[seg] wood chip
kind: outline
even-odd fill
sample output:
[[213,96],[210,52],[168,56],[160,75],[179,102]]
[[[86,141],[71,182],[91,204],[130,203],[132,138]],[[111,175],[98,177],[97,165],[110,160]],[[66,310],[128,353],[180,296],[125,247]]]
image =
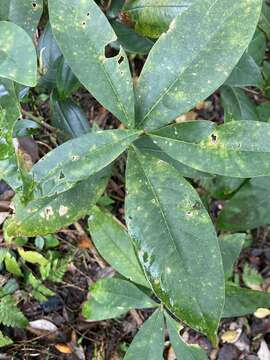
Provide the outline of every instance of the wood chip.
[[66,344],[56,344],[55,347],[58,351],[64,354],[71,354],[73,351],[70,345]]
[[261,319],[266,318],[264,317],[270,316],[270,310],[265,308],[259,308],[255,311],[254,315],[256,318]]
[[221,335],[221,339],[223,343],[234,343],[240,338],[241,334],[241,329],[236,329],[238,330],[230,330],[225,332]]

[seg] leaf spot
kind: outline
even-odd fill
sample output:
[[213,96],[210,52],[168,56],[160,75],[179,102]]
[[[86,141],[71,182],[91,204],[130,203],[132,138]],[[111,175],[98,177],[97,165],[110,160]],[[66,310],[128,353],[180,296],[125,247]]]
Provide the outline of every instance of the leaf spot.
[[59,215],[61,216],[65,216],[67,213],[69,209],[68,207],[61,205],[59,209]]
[[43,212],[40,213],[40,216],[45,219],[48,220],[49,220],[50,216],[53,216],[54,214],[54,212],[51,206],[47,207],[46,207]]

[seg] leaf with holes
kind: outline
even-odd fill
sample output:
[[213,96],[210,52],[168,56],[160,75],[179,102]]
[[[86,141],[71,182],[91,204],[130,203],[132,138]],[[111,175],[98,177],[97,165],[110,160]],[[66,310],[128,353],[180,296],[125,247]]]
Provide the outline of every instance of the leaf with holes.
[[43,11],[43,0],[1,0],[0,9],[0,20],[7,20],[12,22],[23,28],[32,38],[35,32],[41,16]]
[[168,32],[162,35],[156,43],[150,53],[140,76],[137,87],[137,125],[148,130],[156,129],[171,122],[178,116],[190,110],[197,102],[206,98],[218,88],[224,82],[240,59],[253,36],[260,13],[262,0],[250,0],[247,7],[247,0],[227,0],[224,7],[224,0],[205,0],[194,2],[184,11],[179,14],[171,24]]
[[[106,50],[108,45],[117,39],[115,34],[110,24],[102,12],[93,0],[86,1],[82,0],[49,0],[50,19],[54,35],[59,46],[73,72],[81,82],[97,99],[101,103],[125,124],[131,128],[134,124],[134,99],[133,88],[127,56],[122,48],[117,56],[111,57],[106,57]],[[97,29],[102,29],[102,31],[97,31]]]
[[105,130],[86,134],[71,140],[61,145],[49,153],[32,168],[32,173],[38,186],[36,193],[36,198],[47,197],[59,194],[70,189],[80,181],[84,180],[95,174],[110,164],[127,149],[129,145],[139,137],[141,131],[129,130]]
[[214,228],[208,215],[196,192],[186,180],[170,165],[160,160],[142,155],[137,148],[129,152],[127,171],[127,183],[128,195],[126,201],[126,213],[128,229],[134,239],[139,259],[142,265],[155,293],[174,314],[190,326],[208,335],[215,343],[215,335],[223,307],[224,295],[224,276],[220,251]]
[[262,122],[244,121],[232,121],[222,125],[218,125],[212,122],[206,121],[192,121],[168,126],[158,131],[154,132],[150,135],[154,142],[171,157],[197,170],[219,175],[242,178],[255,177],[266,175],[270,175],[270,124]]
[[7,238],[18,236],[27,236],[32,237],[38,235],[44,235],[56,232],[61,228],[69,225],[75,221],[89,213],[90,209],[97,201],[104,191],[108,180],[108,172],[106,171],[91,177],[79,183],[71,189],[59,195],[31,201],[25,206],[20,201],[18,197],[16,196],[14,201],[15,213],[5,224],[5,231]]

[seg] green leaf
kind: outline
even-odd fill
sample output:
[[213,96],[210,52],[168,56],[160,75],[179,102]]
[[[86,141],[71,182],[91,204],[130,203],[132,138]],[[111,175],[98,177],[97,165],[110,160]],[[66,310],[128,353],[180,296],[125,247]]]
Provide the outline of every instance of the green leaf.
[[270,294],[265,292],[260,291],[256,291],[244,288],[241,288],[232,283],[227,282],[226,287],[226,293],[225,304],[222,317],[225,318],[238,317],[253,313],[259,308],[270,308]]
[[5,266],[7,271],[12,274],[19,277],[22,277],[23,275],[19,265],[14,256],[11,256],[11,254],[7,254],[5,257]]
[[185,1],[181,0],[127,0],[123,8],[123,12],[122,16],[123,20],[129,23],[134,23],[136,31],[144,36],[147,36],[151,38],[157,38],[164,32],[168,30],[170,24],[175,17],[179,14],[187,9],[196,0],[189,0]]
[[265,2],[263,2],[263,5],[260,20],[258,25],[261,30],[266,34],[268,39],[270,39],[270,9],[269,4],[268,4]]
[[168,313],[165,313],[166,321],[169,333],[170,340],[173,347],[173,349],[177,357],[177,359],[186,360],[207,360],[208,358],[205,352],[197,345],[190,345],[184,342],[184,341],[179,335],[179,324],[173,319],[171,317]]
[[4,21],[0,21],[0,76],[12,80],[24,85],[32,87],[36,85],[37,64],[36,57],[36,52],[32,40],[23,29],[13,23]]
[[91,299],[84,303],[82,313],[85,318],[90,321],[99,321],[118,317],[132,309],[141,309],[159,306],[133,284],[127,281],[114,278],[101,279],[90,288]]
[[132,29],[126,26],[115,20],[111,20],[111,24],[117,36],[118,43],[124,48],[124,50],[130,53],[142,55],[148,54],[154,44],[154,42],[153,41],[138,34]]
[[61,99],[64,99],[72,95],[80,86],[80,84],[78,80],[75,76],[64,58],[65,57],[61,57],[58,63],[57,70],[56,79],[57,91]]
[[270,103],[266,102],[257,106],[256,110],[260,121],[266,122],[270,122]]
[[45,258],[39,253],[35,251],[26,251],[22,248],[18,248],[18,252],[21,257],[27,262],[34,264],[38,264],[42,266],[45,266],[48,262],[49,261]]
[[33,297],[34,298],[40,302],[43,302],[48,300],[48,297],[54,296],[56,294],[55,293],[43,285],[42,281],[36,278],[32,273],[28,273],[26,280],[27,284],[31,286],[32,288],[31,292],[30,292]]
[[240,254],[242,248],[246,237],[246,234],[242,234],[238,233],[240,234],[236,234],[224,235],[219,237],[219,244],[220,246],[223,263],[224,272],[225,274],[225,278],[231,277],[232,273],[234,264],[238,258]]
[[6,296],[2,297],[0,300],[0,323],[1,323],[6,326],[19,327],[19,328],[24,327],[27,325],[28,321],[23,314],[16,306],[15,302],[10,294]]
[[249,45],[248,50],[248,55],[249,53],[258,65],[262,65],[263,60],[264,60],[267,43],[266,45],[266,38],[264,33],[258,29],[257,29],[251,42]]
[[7,237],[20,236],[31,236],[44,235],[58,231],[61,228],[69,225],[89,213],[90,209],[97,201],[104,191],[108,180],[108,172],[103,173],[93,176],[86,180],[77,184],[74,188],[57,196],[31,201],[27,206],[23,206],[17,196],[14,203],[16,211],[14,215],[9,220],[5,222],[5,232]]
[[33,1],[29,0],[1,0],[0,9],[0,20],[8,20],[12,22],[23,28],[29,35],[29,36],[33,37],[39,22],[41,16],[43,11],[43,0],[37,0]]
[[207,178],[211,177],[211,175],[196,170],[190,167],[185,165],[169,156],[160,148],[156,145],[154,143],[150,137],[148,136],[143,136],[135,142],[136,145],[143,154],[153,156],[166,162],[171,165],[177,170],[185,177],[194,179],[203,178]]
[[39,187],[39,191],[37,191],[37,197],[48,197],[66,191],[71,188],[80,181],[85,179],[101,170],[114,161],[140,135],[140,131],[126,130],[105,130],[86,134],[78,138],[66,142],[44,156],[42,160],[35,164],[32,170],[35,180]]
[[167,33],[162,35],[156,43],[150,53],[140,76],[137,88],[137,108],[138,126],[142,126],[148,130],[156,129],[174,120],[177,116],[190,110],[197,102],[206,98],[216,90],[226,79],[243,54],[254,33],[261,9],[261,0],[251,0],[248,7],[245,0],[228,0],[224,7],[224,0],[205,0],[194,2],[184,11],[176,17]]
[[50,100],[50,106],[52,117],[51,121],[53,126],[61,130],[64,134],[65,138],[75,138],[87,133],[91,131],[91,129],[86,115],[81,108],[77,105],[71,100],[60,100],[55,93],[53,93]]
[[235,67],[232,72],[228,79],[227,79],[225,84],[229,86],[236,87],[257,86],[255,87],[261,88],[263,84],[263,79],[260,67],[258,65],[253,58],[253,57],[246,52]]
[[263,177],[252,179],[245,183],[235,195],[231,199],[226,202],[224,207],[218,217],[217,225],[219,229],[235,231],[245,231],[249,229],[253,229],[257,227],[270,224],[270,194],[269,190],[270,184],[270,177]]
[[64,276],[68,269],[68,265],[70,260],[69,256],[60,257],[60,253],[50,251],[48,254],[49,256],[49,260],[47,264],[45,265],[40,267],[40,273],[43,281],[47,279],[55,283],[59,283],[62,282]]
[[221,86],[221,95],[222,105],[224,109],[225,115],[224,113],[224,118],[225,122],[236,120],[249,120],[258,121],[260,120],[256,111],[256,106],[254,102],[248,97],[242,89],[232,87],[228,86]]
[[96,248],[105,260],[121,274],[130,280],[146,287],[150,286],[149,285],[138,262],[133,246],[132,240],[123,225],[112,216],[109,214],[102,211],[95,206],[91,211],[88,224],[91,235]]
[[151,316],[142,326],[129,347],[127,352],[123,360],[138,360],[136,359],[145,360],[163,360],[164,340],[164,317],[162,309],[157,309]]
[[3,347],[13,344],[13,341],[8,337],[4,336],[2,332],[0,330],[0,348]]
[[0,157],[0,161],[9,158],[14,152],[13,143],[12,145],[13,132],[14,126],[17,120],[20,116],[20,110],[19,103],[15,91],[13,82],[9,80],[0,78],[0,87],[2,91],[2,96],[0,96]]
[[243,274],[242,276],[244,284],[248,287],[254,290],[261,290],[261,285],[262,285],[264,280],[262,276],[256,268],[251,267],[246,263],[244,266],[243,270]]
[[176,160],[181,162],[197,170],[225,176],[245,178],[252,177],[256,177],[270,174],[270,146],[269,142],[270,128],[270,124],[262,122],[250,121],[231,121],[222,125],[218,125],[212,122],[201,120],[203,121],[190,121],[168,126],[150,135],[154,142],[170,156]]
[[214,228],[208,215],[202,204],[198,195],[188,182],[172,167],[163,161],[143,155],[137,150],[132,150],[129,154],[127,169],[127,185],[128,195],[126,201],[126,219],[129,231],[134,240],[139,259],[142,265],[155,293],[174,314],[193,328],[204,333],[214,340],[222,309],[224,298],[224,276],[220,251]]
[[[106,58],[105,49],[107,45],[116,40],[116,36],[112,28],[107,19],[98,6],[93,0],[86,1],[82,0],[49,0],[50,19],[54,35],[58,44],[62,51],[65,58],[72,70],[79,80],[93,95],[103,106],[109,110],[119,119],[128,126],[132,127],[134,124],[134,101],[133,86],[127,57],[122,48],[116,57]],[[97,29],[102,29],[102,31],[97,31]]]
[[61,56],[61,52],[54,38],[51,27],[49,21],[43,31],[40,37],[39,42],[37,47],[37,51],[40,64],[39,65],[40,71],[43,75],[39,80],[39,85],[50,91],[54,89],[56,85],[56,80],[58,60]]
[[245,180],[246,179],[236,178],[226,177],[215,175],[217,176],[208,177],[208,178],[204,177],[200,178],[199,181],[200,186],[201,186],[208,192],[210,196],[214,197],[216,199],[227,199],[231,197],[243,184]]

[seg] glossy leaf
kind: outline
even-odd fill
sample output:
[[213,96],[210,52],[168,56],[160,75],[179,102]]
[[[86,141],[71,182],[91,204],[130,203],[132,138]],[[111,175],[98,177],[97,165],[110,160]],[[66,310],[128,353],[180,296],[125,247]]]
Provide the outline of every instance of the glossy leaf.
[[18,100],[15,91],[14,85],[11,81],[6,79],[0,78],[0,86],[2,89],[2,96],[0,96],[0,161],[9,158],[13,154],[14,150],[12,142],[14,126],[17,120],[20,116],[20,109]]
[[0,76],[30,87],[36,85],[36,75],[37,71],[36,52],[32,40],[23,29],[13,23],[4,21],[0,21]]
[[101,170],[114,161],[117,157],[123,153],[130,144],[140,135],[140,131],[124,130],[110,130],[106,131],[100,131],[93,133],[89,133],[78,138],[69,141],[61,145],[43,157],[43,159],[33,166],[32,172],[40,190],[37,193],[37,197],[47,197],[58,194],[71,188],[78,182],[85,179]]
[[[226,79],[243,54],[253,36],[260,13],[261,0],[251,0],[248,7],[245,0],[228,0],[224,8],[224,0],[207,0],[193,2],[188,8],[176,17],[167,33],[163,34],[154,46],[149,55],[139,79],[137,90],[137,109],[138,125],[149,130],[156,129],[174,120],[177,116],[186,112],[198,102],[206,98],[216,90]],[[181,53],[179,57],[179,48]]]
[[177,357],[177,359],[186,360],[206,360],[208,359],[206,353],[197,345],[190,345],[185,343],[181,338],[179,335],[179,324],[166,313],[165,312],[166,317],[166,321],[169,333],[170,340],[173,347],[173,349]]
[[97,281],[90,289],[90,300],[84,303],[83,308],[83,316],[90,321],[96,321],[114,318],[118,317],[132,309],[141,309],[159,306],[134,285],[127,281],[114,278],[107,278]]
[[136,31],[144,36],[147,36],[151,38],[157,38],[164,32],[168,30],[170,24],[175,17],[179,14],[187,9],[190,4],[194,3],[196,0],[127,0],[123,8],[123,12],[122,15],[123,21],[134,24]]
[[225,176],[245,178],[252,177],[256,177],[270,174],[270,145],[269,141],[270,131],[270,124],[261,122],[244,121],[232,121],[222,125],[218,125],[212,122],[206,121],[190,121],[165,127],[159,131],[154,132],[151,136],[155,144],[165,151],[171,157],[197,170]]
[[164,340],[164,317],[162,309],[158,309],[148,320],[144,323],[130,345],[126,354],[123,360],[138,360],[136,359],[145,360],[163,360]]
[[257,227],[270,224],[270,195],[269,191],[270,183],[270,177],[262,177],[260,178],[252,179],[247,182],[241,188],[225,205],[219,215],[217,224],[220,229],[235,231],[245,231],[249,229],[253,229]]
[[264,33],[258,29],[257,29],[251,42],[249,45],[248,50],[247,50],[249,55],[253,56],[252,57],[258,65],[262,65],[262,63],[264,59],[266,46],[266,38]]
[[257,86],[255,87],[261,88],[263,84],[263,79],[260,67],[258,65],[255,61],[252,56],[245,52],[244,54],[238,63],[235,67],[227,80],[225,84],[229,86],[236,87]]
[[245,316],[245,315],[250,314],[254,312],[259,308],[270,308],[270,294],[265,292],[252,290],[244,288],[241,288],[231,283],[226,283],[226,293],[225,304],[222,317],[225,318]]
[[61,52],[54,38],[51,27],[50,23],[48,22],[45,27],[40,37],[37,48],[38,56],[40,63],[40,70],[43,76],[39,80],[39,84],[44,87],[50,91],[55,87],[58,60],[61,56]]
[[216,175],[211,177],[209,176],[208,178],[204,177],[200,178],[199,181],[200,186],[201,186],[208,192],[210,196],[216,199],[227,199],[231,197],[243,184],[245,180],[246,179],[236,178],[227,177]]
[[203,178],[209,178],[212,176],[211,175],[196,170],[190,167],[185,165],[181,162],[177,161],[168,155],[160,148],[156,145],[154,143],[152,139],[148,136],[144,136],[139,139],[135,142],[136,145],[143,154],[147,155],[147,154],[153,157],[155,157],[164,161],[171,165],[177,170],[185,177],[194,179]]
[[133,246],[132,240],[123,225],[112,216],[96,207],[94,207],[91,211],[88,224],[91,235],[96,248],[105,260],[121,274],[132,281],[142,285],[148,287],[149,285],[138,262]]
[[58,231],[61,228],[69,225],[87,214],[103,193],[108,180],[107,172],[103,173],[104,174],[95,175],[84,181],[79,183],[72,189],[59,195],[29,202],[27,206],[23,206],[17,197],[15,198],[14,205],[16,210],[14,215],[5,223],[5,231],[7,238],[17,236],[27,236],[32,237],[38,235],[44,235]]
[[264,2],[263,1],[263,5],[260,19],[259,23],[259,27],[267,36],[269,40],[270,38],[270,8],[268,3]]
[[130,53],[138,54],[145,55],[143,54],[148,54],[154,44],[155,43],[151,40],[142,36],[137,33],[132,29],[129,27],[124,25],[117,21],[113,20],[112,19],[111,24],[117,36],[117,39],[119,43],[124,49],[126,51]]
[[75,138],[87,133],[91,131],[90,125],[86,115],[80,107],[71,100],[60,100],[55,93],[51,97],[50,102],[50,106],[52,117],[51,121],[53,126],[60,130],[63,134],[64,139]]
[[1,0],[0,9],[0,20],[8,20],[16,24],[21,27],[32,37],[35,32],[41,16],[43,11],[43,0],[34,0],[36,1],[28,0]]
[[246,236],[246,234],[229,234],[231,235],[227,235],[221,236],[219,238],[219,244],[220,246],[223,263],[223,267],[225,275],[226,278],[230,277],[232,274],[234,264],[239,256],[243,246]]
[[[109,110],[119,119],[128,126],[133,126],[134,122],[134,103],[133,86],[131,78],[128,60],[125,52],[121,49],[118,55],[111,58],[106,58],[105,49],[107,45],[116,40],[116,36],[111,26],[99,7],[95,4],[94,0],[90,0],[86,2],[83,0],[49,0],[50,19],[54,35],[63,54],[69,65],[74,73],[80,81],[97,99],[103,106]],[[96,30],[102,27],[102,31]]]
[[137,149],[130,151],[127,169],[127,185],[128,195],[126,201],[126,219],[129,231],[134,240],[139,259],[142,265],[155,293],[170,310],[179,318],[195,329],[205,333],[214,341],[215,335],[223,305],[224,297],[224,276],[220,251],[214,228],[208,215],[196,192],[186,180],[172,167],[163,161],[143,155]]
[[58,93],[60,98],[64,100],[68,97],[72,95],[80,86],[80,84],[78,80],[73,73],[71,69],[64,58],[65,57],[61,57],[58,62],[56,78],[56,82],[57,90]]
[[228,86],[221,86],[221,95],[222,105],[224,109],[225,114],[224,115],[224,121],[226,122],[234,120],[250,120],[259,121],[259,117],[256,111],[256,106],[254,102],[248,97],[242,89],[232,87]]

